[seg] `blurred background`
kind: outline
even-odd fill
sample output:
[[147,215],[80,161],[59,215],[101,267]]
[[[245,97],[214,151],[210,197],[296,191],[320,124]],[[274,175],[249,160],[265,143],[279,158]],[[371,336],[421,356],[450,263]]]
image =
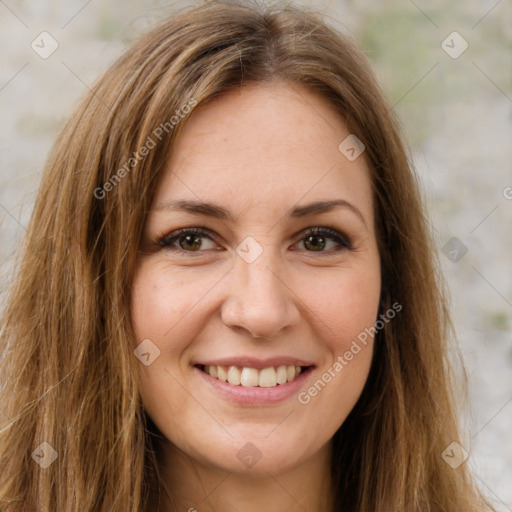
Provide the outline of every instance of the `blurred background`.
[[[469,0],[465,2],[394,0],[320,0],[313,2],[293,2],[325,12],[331,24],[354,37],[371,61],[383,88],[400,119],[423,188],[444,273],[450,290],[455,325],[470,380],[471,411],[464,421],[469,434],[464,447],[480,485],[499,511],[512,511],[512,0]],[[173,11],[191,3],[185,1],[165,2],[153,0],[0,0],[0,300],[2,305],[12,276],[12,265],[29,220],[43,165],[57,134],[81,98],[134,38]]]

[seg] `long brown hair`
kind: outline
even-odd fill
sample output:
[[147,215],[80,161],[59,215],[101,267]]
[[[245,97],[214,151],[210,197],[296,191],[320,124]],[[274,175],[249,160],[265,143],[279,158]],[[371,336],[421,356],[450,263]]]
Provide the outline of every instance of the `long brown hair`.
[[[382,273],[382,312],[397,301],[404,309],[378,333],[370,375],[358,403],[335,435],[332,468],[337,490],[335,509],[347,512],[470,512],[484,509],[484,501],[473,483],[466,463],[453,470],[441,455],[452,441],[464,445],[459,432],[448,350],[452,330],[435,252],[417,182],[401,140],[398,125],[364,57],[349,39],[327,25],[319,15],[290,6],[262,6],[223,1],[184,10],[140,38],[99,80],[62,131],[48,160],[2,321],[1,345],[4,356],[1,363],[0,509],[54,512],[143,512],[158,497],[159,483],[154,428],[141,405],[137,364],[132,350],[134,337],[129,316],[131,282],[144,223],[168,156],[192,108],[247,83],[277,80],[303,84],[328,101],[366,148],[364,154],[371,172]],[[57,459],[45,469],[35,460],[56,455]]]

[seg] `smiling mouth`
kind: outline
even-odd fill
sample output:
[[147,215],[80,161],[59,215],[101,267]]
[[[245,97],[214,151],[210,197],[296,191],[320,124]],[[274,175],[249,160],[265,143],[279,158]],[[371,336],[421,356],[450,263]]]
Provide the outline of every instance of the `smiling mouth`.
[[301,366],[285,365],[260,369],[247,367],[203,365],[196,365],[199,369],[213,378],[225,382],[234,386],[257,387],[269,388],[284,384],[291,382],[299,375],[312,366]]

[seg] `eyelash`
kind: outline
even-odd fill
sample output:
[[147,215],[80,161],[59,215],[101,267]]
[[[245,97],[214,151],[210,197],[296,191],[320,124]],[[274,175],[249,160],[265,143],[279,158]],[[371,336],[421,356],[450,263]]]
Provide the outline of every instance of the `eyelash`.
[[[201,227],[196,227],[192,228],[183,228],[167,234],[164,234],[157,238],[157,244],[162,247],[173,252],[177,251],[182,253],[186,253],[196,256],[205,251],[200,250],[196,251],[188,251],[181,248],[171,246],[174,242],[185,236],[190,235],[207,238],[212,241],[215,241],[208,229]],[[348,237],[335,230],[328,227],[313,227],[303,231],[299,234],[301,242],[308,236],[324,236],[335,241],[343,247],[339,249],[324,251],[307,251],[305,252],[318,253],[323,256],[331,256],[336,254],[343,250],[353,251],[354,250]]]

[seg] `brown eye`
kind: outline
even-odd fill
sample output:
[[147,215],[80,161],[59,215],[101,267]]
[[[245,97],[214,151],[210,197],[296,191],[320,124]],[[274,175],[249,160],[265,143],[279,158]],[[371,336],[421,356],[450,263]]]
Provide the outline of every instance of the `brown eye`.
[[[324,254],[328,256],[343,250],[353,250],[349,239],[337,231],[326,227],[315,227],[307,230],[300,235],[302,237],[300,241],[307,252],[314,252]],[[197,228],[185,228],[170,233],[162,237],[157,241],[158,245],[172,251],[177,251],[183,253],[200,253],[213,247],[204,247],[204,238],[214,244],[214,242],[208,230],[199,227]],[[337,249],[325,248],[329,245],[329,241],[340,247]]]
[[208,240],[213,241],[206,230],[202,228],[184,228],[166,235],[159,240],[157,244],[171,250],[176,250],[184,252],[201,252],[200,250],[204,244],[202,239],[206,238]]
[[330,228],[320,228],[312,228],[303,233],[303,238],[302,238],[304,246],[308,252],[332,253],[334,251],[324,250],[328,244],[329,240],[336,242],[337,245],[341,246],[341,249],[337,249],[334,253],[344,249],[349,250],[353,250],[349,240],[340,233]]
[[[200,248],[201,246],[201,237],[199,236],[190,235],[186,235],[177,239],[179,243],[180,248],[185,249],[185,250],[190,249],[194,251]],[[184,240],[183,244],[180,242]]]
[[317,235],[311,235],[304,239],[304,246],[308,249],[315,251],[324,249],[326,245],[326,239],[325,237],[321,237]]

